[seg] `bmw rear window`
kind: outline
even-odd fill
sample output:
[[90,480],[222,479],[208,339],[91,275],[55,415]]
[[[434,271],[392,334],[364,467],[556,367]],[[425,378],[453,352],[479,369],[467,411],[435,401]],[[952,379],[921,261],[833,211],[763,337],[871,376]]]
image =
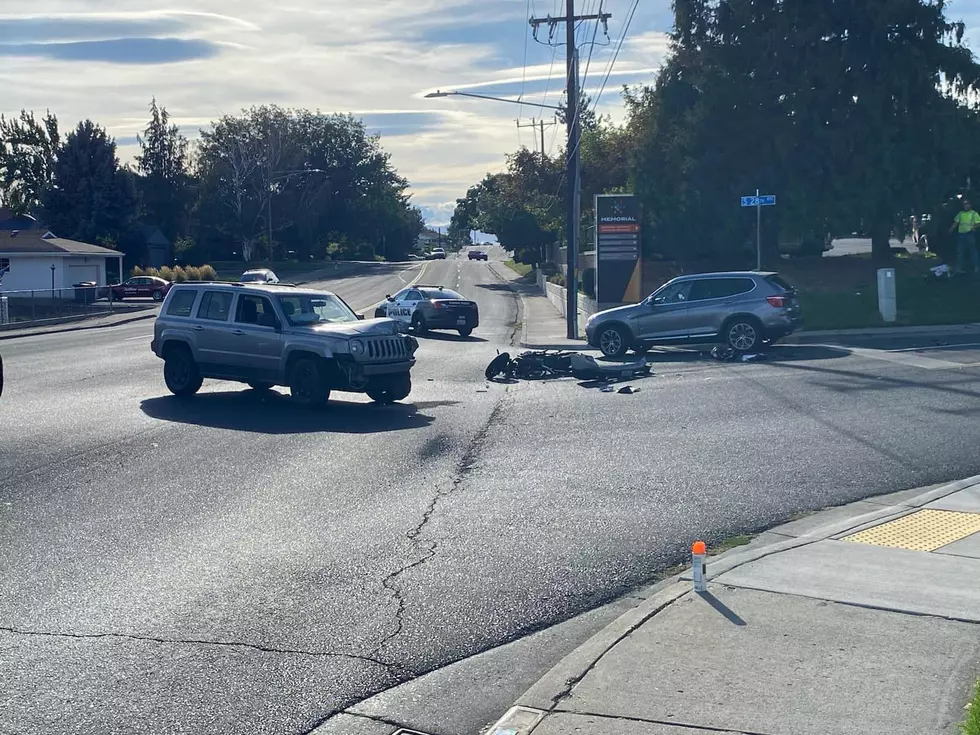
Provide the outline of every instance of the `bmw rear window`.
[[769,283],[781,289],[786,292],[795,293],[797,290],[779,275],[772,275],[765,278]]

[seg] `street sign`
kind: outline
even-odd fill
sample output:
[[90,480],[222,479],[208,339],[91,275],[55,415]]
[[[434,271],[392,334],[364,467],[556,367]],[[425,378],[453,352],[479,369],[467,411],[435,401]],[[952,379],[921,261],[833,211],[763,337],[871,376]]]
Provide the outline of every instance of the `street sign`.
[[757,195],[753,196],[745,196],[741,197],[741,207],[747,207],[770,206],[775,206],[776,202],[776,198],[775,195]]
[[614,304],[639,302],[642,270],[641,263],[641,215],[639,203],[633,195],[617,195],[597,195],[595,202],[597,225],[595,229],[596,263],[596,301],[601,304]]

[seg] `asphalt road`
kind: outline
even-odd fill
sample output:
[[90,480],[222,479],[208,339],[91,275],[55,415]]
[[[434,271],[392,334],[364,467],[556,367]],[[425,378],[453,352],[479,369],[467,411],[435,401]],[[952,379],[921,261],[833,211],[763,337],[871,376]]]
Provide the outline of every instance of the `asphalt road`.
[[[208,382],[199,397],[184,404],[165,393],[160,362],[149,352],[149,323],[0,342],[7,373],[0,422],[0,733],[327,733],[333,715],[381,691],[587,612],[638,587],[681,558],[695,536],[711,541],[775,524],[793,514],[881,493],[979,474],[980,345],[905,344],[848,351],[818,346],[781,347],[762,363],[718,363],[694,353],[665,352],[635,395],[605,393],[568,381],[486,385],[483,367],[518,331],[518,301],[485,263],[451,260],[428,263],[422,281],[455,287],[480,302],[481,326],[467,341],[450,334],[423,339],[411,398],[403,405],[378,408],[360,396],[336,393],[327,412],[298,412],[284,396],[263,397],[236,385]],[[520,693],[473,682],[466,695],[417,702],[412,726],[442,735],[476,731]],[[418,266],[366,282],[330,285],[360,310],[417,276]],[[539,674],[571,644],[557,640],[540,657]],[[434,724],[450,707],[459,711],[453,727]]]

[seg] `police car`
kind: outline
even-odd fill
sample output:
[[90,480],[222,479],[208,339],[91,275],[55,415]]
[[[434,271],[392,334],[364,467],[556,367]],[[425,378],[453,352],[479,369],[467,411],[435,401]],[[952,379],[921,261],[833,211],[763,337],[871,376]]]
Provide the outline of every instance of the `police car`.
[[452,290],[441,286],[412,286],[386,297],[386,301],[381,303],[375,311],[375,318],[389,317],[396,320],[407,326],[411,326],[418,335],[432,329],[442,329],[455,330],[463,337],[468,337],[479,324],[479,314],[477,304]]

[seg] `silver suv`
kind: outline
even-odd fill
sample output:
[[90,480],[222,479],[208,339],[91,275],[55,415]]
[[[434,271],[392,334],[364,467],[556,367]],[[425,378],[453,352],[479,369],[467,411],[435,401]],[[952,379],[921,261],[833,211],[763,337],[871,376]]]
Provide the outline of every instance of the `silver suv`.
[[267,390],[276,385],[288,386],[294,399],[303,405],[314,406],[325,404],[332,390],[367,393],[374,401],[385,404],[406,398],[411,393],[411,374],[418,343],[412,336],[401,333],[395,320],[386,318],[365,320],[335,294],[281,285],[253,284],[186,283],[175,285],[168,294],[155,324],[151,350],[164,361],[164,376],[168,389],[178,397],[196,394],[205,377],[243,382],[258,390]]
[[654,345],[676,345],[720,342],[738,351],[755,350],[795,331],[802,326],[802,314],[795,289],[777,274],[769,272],[725,272],[681,276],[666,283],[642,302],[599,312],[590,317],[586,325],[586,336],[589,343],[610,357],[621,357],[630,349],[639,354],[645,353]]

